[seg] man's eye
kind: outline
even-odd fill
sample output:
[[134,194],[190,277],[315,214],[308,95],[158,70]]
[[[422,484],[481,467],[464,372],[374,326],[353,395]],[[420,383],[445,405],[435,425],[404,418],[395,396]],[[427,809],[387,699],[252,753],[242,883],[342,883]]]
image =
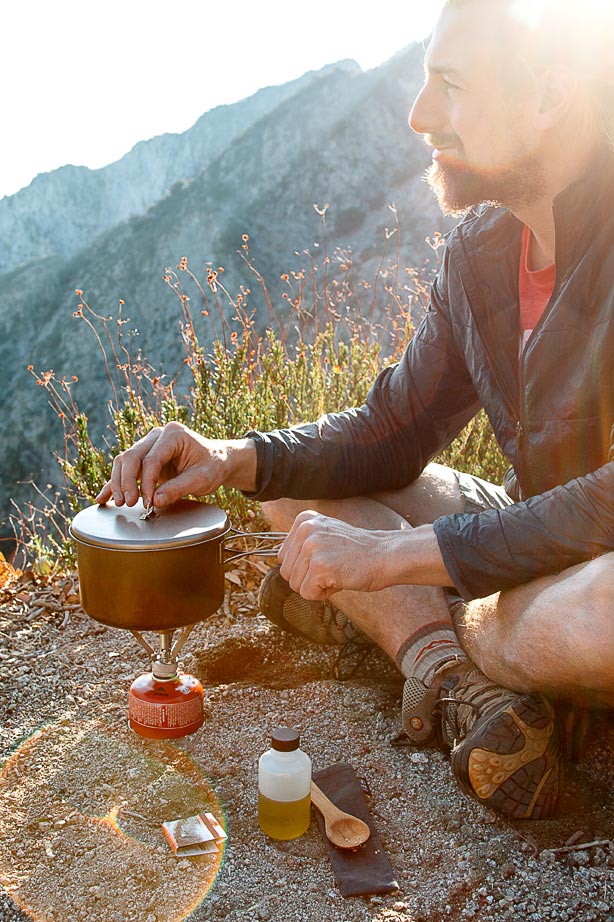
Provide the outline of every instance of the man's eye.
[[454,90],[460,90],[461,88],[460,86],[453,83],[449,81],[444,79],[444,83],[447,91]]

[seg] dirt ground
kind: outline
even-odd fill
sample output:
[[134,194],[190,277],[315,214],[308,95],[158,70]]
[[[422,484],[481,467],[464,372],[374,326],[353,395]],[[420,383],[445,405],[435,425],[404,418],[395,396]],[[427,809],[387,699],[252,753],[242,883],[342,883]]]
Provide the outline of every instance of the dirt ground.
[[[131,732],[126,719],[127,693],[132,680],[147,669],[146,656],[130,634],[95,623],[80,608],[76,575],[45,581],[28,574],[4,587],[0,601],[0,704],[3,766],[0,777],[0,920],[47,922],[177,922],[275,920],[279,922],[406,922],[481,919],[569,922],[614,919],[614,724],[604,716],[593,730],[584,762],[570,768],[562,811],[556,820],[510,823],[460,795],[442,753],[389,745],[399,728],[400,677],[379,653],[368,655],[356,677],[343,681],[330,677],[337,650],[300,641],[275,629],[257,612],[256,595],[262,564],[257,561],[230,572],[225,604],[212,618],[197,625],[184,650],[183,668],[199,677],[205,688],[206,722],[196,734],[175,742],[148,741]],[[296,725],[316,770],[348,761],[370,787],[369,809],[399,887],[389,894],[344,899],[338,890],[326,847],[314,820],[303,838],[280,843],[262,836],[257,825],[257,761],[277,725]],[[161,832],[161,822],[210,809],[228,830],[227,847],[219,856],[175,859]]]

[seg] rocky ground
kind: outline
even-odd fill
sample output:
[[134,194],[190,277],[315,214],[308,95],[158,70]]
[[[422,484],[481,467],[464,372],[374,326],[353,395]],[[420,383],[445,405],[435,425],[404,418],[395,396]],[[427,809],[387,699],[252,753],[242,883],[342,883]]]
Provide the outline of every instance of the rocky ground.
[[[135,735],[126,724],[127,689],[135,676],[147,668],[146,656],[129,633],[103,627],[82,613],[75,575],[41,581],[31,573],[3,587],[0,610],[0,702],[3,768],[0,777],[0,918],[4,922],[147,922],[275,920],[279,922],[406,922],[477,919],[573,922],[614,919],[614,725],[606,718],[596,724],[583,764],[571,768],[561,816],[550,821],[509,823],[460,795],[441,753],[390,746],[399,724],[400,680],[383,658],[373,654],[354,678],[344,681],[330,677],[336,651],[284,635],[257,613],[256,596],[261,564],[252,562],[229,574],[226,602],[215,616],[197,626],[185,649],[183,668],[199,677],[205,688],[207,719],[199,732],[175,743],[149,741]],[[369,807],[399,885],[390,895],[344,899],[337,889],[325,845],[315,822],[302,838],[284,843],[264,838],[257,826],[257,758],[268,746],[269,730],[280,724],[297,726],[316,771],[339,761],[349,762],[370,787]],[[223,856],[175,859],[162,835],[160,823],[205,809],[215,812],[229,832]]]

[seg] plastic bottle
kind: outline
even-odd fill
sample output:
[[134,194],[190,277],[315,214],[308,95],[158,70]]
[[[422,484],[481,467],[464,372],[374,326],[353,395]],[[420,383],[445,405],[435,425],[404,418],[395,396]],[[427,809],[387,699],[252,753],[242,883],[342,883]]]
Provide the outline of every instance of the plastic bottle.
[[300,737],[296,730],[282,727],[274,730],[271,740],[271,748],[260,757],[258,778],[259,796],[259,824],[262,831],[271,838],[285,840],[297,838],[307,830],[310,820],[311,758],[300,749]]

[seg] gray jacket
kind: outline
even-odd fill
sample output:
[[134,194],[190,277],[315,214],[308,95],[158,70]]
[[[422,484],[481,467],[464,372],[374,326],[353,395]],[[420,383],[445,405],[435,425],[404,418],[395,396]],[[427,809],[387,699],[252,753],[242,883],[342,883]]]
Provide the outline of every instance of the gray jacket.
[[484,596],[568,567],[614,548],[614,463],[609,461],[614,411],[614,156],[602,153],[583,177],[572,184],[555,201],[557,279],[551,300],[519,361],[518,282],[521,223],[503,208],[486,207],[465,219],[448,237],[426,315],[399,363],[382,371],[362,407],[327,415],[315,423],[267,433],[254,433],[258,456],[258,498],[338,498],[407,486],[483,406],[502,449],[515,470],[522,500],[503,510],[440,517],[433,526],[452,582],[465,599]]

